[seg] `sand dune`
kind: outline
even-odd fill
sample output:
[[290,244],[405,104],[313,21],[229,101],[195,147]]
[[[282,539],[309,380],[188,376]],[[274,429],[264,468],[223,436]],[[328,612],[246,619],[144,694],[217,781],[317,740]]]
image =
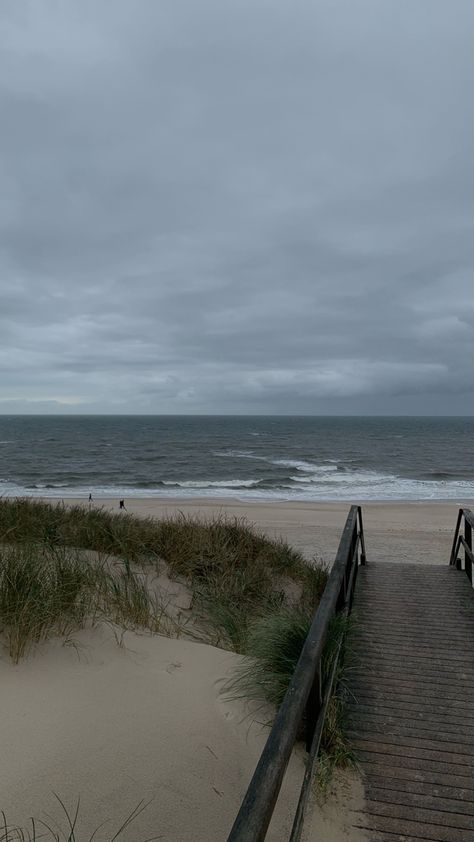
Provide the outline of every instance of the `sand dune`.
[[[171,842],[223,842],[230,829],[268,733],[248,712],[242,703],[225,701],[220,694],[221,682],[239,657],[200,643],[126,633],[123,648],[119,647],[112,629],[104,625],[95,630],[78,632],[66,647],[62,641],[51,641],[15,667],[3,656],[0,662],[2,692],[0,788],[0,808],[6,811],[10,823],[25,825],[30,815],[46,819],[46,813],[62,822],[61,810],[53,795],[55,791],[70,808],[81,798],[78,840],[85,839],[102,821],[107,821],[102,839],[110,839],[108,834],[142,799],[151,802],[122,838],[128,842],[138,842],[156,834]],[[277,842],[287,840],[304,770],[304,751],[298,748],[291,759],[268,839]],[[316,807],[308,824],[308,842],[316,831],[324,829],[326,840],[345,841],[349,812],[336,791],[322,809]]]
[[[261,528],[271,537],[282,536],[309,558],[315,556],[329,563],[333,562],[350,503],[282,502],[240,502],[236,500],[216,500],[200,499],[172,500],[131,498],[126,501],[128,512],[159,517],[180,512],[207,517],[222,513],[247,519]],[[420,563],[448,563],[457,512],[460,505],[474,508],[474,501],[447,502],[414,502],[366,503],[362,504],[368,557],[380,561],[416,561]],[[97,500],[94,504],[118,510],[118,500]]]
[[[15,667],[3,653],[0,658],[0,682],[2,686],[0,805],[12,823],[24,823],[30,815],[61,814],[52,794],[56,791],[70,807],[81,796],[81,827],[88,832],[108,818],[115,827],[142,798],[151,803],[123,839],[134,842],[156,835],[173,842],[209,842],[225,840],[267,736],[266,729],[248,719],[242,703],[230,703],[219,696],[221,682],[235,663],[238,656],[196,642],[126,633],[121,648],[111,627],[105,626],[77,633],[66,645],[60,639],[44,645]],[[310,556],[316,555],[332,562],[349,506],[345,504],[245,504],[237,502],[128,500],[128,511],[157,516],[181,511],[207,517],[218,512],[245,517],[272,535],[281,535]],[[398,558],[424,562],[447,563],[457,504],[365,504],[364,508],[369,560]],[[323,837],[334,842],[348,839],[346,794],[339,789],[322,810],[316,804],[306,832],[307,842]],[[292,758],[277,812],[268,839],[278,842],[288,838],[291,811],[295,805],[304,767],[304,754],[299,748]],[[356,785],[349,793],[349,806],[361,797]],[[103,501],[104,507],[117,508],[117,501]]]

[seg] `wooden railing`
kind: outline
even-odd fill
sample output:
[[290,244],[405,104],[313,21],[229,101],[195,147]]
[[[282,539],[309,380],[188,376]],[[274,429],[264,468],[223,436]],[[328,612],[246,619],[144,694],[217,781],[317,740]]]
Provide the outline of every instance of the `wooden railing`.
[[366,562],[365,547],[361,508],[352,505],[343,531],[333,567],[284,699],[279,709],[265,746],[229,836],[227,842],[264,842],[288,763],[302,725],[303,718],[306,714],[308,761],[289,841],[294,842],[300,841],[313,771],[318,756],[327,708],[332,691],[342,644],[342,635],[338,640],[336,653],[328,675],[323,677],[322,661],[330,624],[336,615],[350,614],[358,567]]
[[[460,570],[464,570],[474,588],[474,565],[473,542],[474,518],[473,512],[469,509],[460,508],[458,513],[450,560],[450,565],[455,566]],[[463,551],[463,557],[460,557],[461,548]]]

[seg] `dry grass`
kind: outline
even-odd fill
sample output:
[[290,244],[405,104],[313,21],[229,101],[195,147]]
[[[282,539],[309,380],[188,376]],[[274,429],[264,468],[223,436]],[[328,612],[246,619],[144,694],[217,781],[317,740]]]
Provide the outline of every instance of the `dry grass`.
[[[159,599],[148,586],[147,579],[136,572],[137,567],[147,573],[158,572],[164,560],[171,577],[184,581],[193,593],[193,612],[200,626],[201,638],[224,648],[244,653],[249,628],[255,620],[278,607],[314,609],[326,582],[326,572],[320,567],[308,567],[301,555],[282,541],[272,541],[242,520],[220,517],[205,521],[180,515],[162,520],[138,517],[125,513],[113,514],[99,508],[58,505],[27,499],[0,499],[0,624],[12,658],[17,661],[25,654],[30,644],[84,625],[91,617],[108,619],[126,628],[144,628],[154,631],[170,631],[171,623]],[[95,551],[105,562],[93,564],[84,551]],[[112,555],[124,563],[114,568],[105,561]],[[297,600],[289,595],[297,589]]]
[[[56,799],[60,807],[61,815],[59,819],[46,813],[43,819],[30,819],[28,827],[20,827],[8,824],[6,816],[3,810],[0,814],[2,820],[0,824],[0,842],[43,842],[97,842],[114,842],[122,836],[148,805],[141,801],[115,830],[106,831],[105,826],[109,822],[105,822],[90,834],[81,832],[80,827],[80,800],[78,799],[74,811],[70,811],[59,796],[55,794]],[[139,842],[151,842],[164,838],[164,835],[155,835]]]
[[124,567],[90,559],[76,549],[24,543],[0,546],[0,631],[12,660],[16,663],[36,644],[54,635],[67,636],[73,631],[105,619],[124,628],[143,628],[152,631],[163,631],[163,610],[143,579],[139,575]]

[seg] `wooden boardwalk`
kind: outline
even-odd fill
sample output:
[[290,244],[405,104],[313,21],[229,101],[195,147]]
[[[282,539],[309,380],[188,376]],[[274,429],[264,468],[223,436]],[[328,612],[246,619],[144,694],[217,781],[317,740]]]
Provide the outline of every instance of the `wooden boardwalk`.
[[354,813],[354,827],[364,828],[371,842],[474,842],[474,593],[465,574],[454,567],[383,563],[370,563],[359,570],[354,603],[354,622],[349,645],[353,653],[353,665],[350,671],[349,732],[364,780],[367,807],[363,813]]

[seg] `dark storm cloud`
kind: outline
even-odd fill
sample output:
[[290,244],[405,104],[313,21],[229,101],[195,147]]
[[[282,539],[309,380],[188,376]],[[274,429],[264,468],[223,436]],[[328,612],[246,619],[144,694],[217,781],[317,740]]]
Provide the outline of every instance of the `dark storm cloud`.
[[473,290],[474,113],[472,108],[474,8],[469,0],[296,2],[260,0],[183,2],[11,2],[2,3],[0,73],[0,411],[265,412],[473,412],[474,295]]

